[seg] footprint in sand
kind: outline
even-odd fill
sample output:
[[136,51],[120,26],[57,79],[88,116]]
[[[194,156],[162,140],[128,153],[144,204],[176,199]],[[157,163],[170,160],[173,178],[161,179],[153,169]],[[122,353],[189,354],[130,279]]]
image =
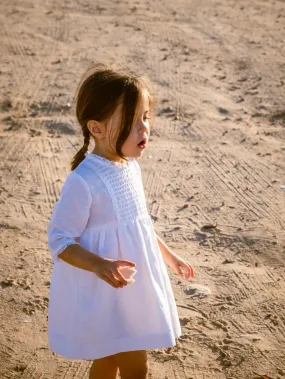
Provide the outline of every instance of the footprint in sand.
[[185,294],[192,297],[206,297],[210,295],[211,294],[211,290],[209,287],[202,285],[196,284],[194,284],[184,291]]

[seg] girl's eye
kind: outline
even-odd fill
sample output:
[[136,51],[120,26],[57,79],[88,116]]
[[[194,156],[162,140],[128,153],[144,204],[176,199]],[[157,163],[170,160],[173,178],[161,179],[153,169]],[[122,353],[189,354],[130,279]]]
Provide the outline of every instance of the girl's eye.
[[[143,120],[145,123],[146,121],[151,119],[151,117],[144,117]],[[137,124],[137,121],[136,121],[133,126],[134,128]]]

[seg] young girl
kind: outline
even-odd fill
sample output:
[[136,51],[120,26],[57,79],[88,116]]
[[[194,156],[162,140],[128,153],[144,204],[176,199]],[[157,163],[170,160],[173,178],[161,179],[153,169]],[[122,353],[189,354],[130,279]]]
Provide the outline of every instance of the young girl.
[[[137,160],[143,153],[148,143],[150,132],[150,120],[153,116],[154,99],[149,80],[144,76],[139,76],[98,63],[92,67],[83,78],[77,94],[76,115],[82,129],[84,143],[73,159],[72,170],[68,175],[61,191],[60,200],[56,203],[48,228],[48,242],[54,265],[51,283],[48,323],[50,349],[67,358],[93,360],[89,378],[96,379],[115,379],[119,370],[122,379],[144,379],[148,377],[147,349],[173,347],[176,339],[182,334],[175,302],[169,278],[164,262],[168,264],[177,274],[187,279],[194,276],[192,267],[172,252],[156,234],[147,210],[140,169]],[[135,268],[134,282],[128,280],[125,267]],[[88,152],[89,142],[92,137],[96,145],[92,153]]]

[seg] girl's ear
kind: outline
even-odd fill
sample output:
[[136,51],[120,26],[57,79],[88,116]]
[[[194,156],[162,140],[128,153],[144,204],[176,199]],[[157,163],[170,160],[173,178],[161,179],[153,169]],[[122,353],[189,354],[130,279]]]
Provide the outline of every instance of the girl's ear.
[[100,139],[104,138],[105,137],[104,130],[102,123],[99,122],[94,120],[89,120],[87,123],[87,127],[89,130],[89,131],[95,138]]

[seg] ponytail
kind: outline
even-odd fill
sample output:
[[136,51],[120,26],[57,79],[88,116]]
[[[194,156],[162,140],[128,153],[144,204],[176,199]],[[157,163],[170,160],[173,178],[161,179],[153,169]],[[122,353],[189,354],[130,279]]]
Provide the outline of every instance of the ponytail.
[[82,129],[84,137],[84,143],[81,149],[77,152],[73,158],[71,165],[71,169],[72,171],[85,159],[85,155],[88,150],[88,148],[90,140],[90,133],[88,127],[87,129],[87,125],[83,125],[85,126],[82,126]]

